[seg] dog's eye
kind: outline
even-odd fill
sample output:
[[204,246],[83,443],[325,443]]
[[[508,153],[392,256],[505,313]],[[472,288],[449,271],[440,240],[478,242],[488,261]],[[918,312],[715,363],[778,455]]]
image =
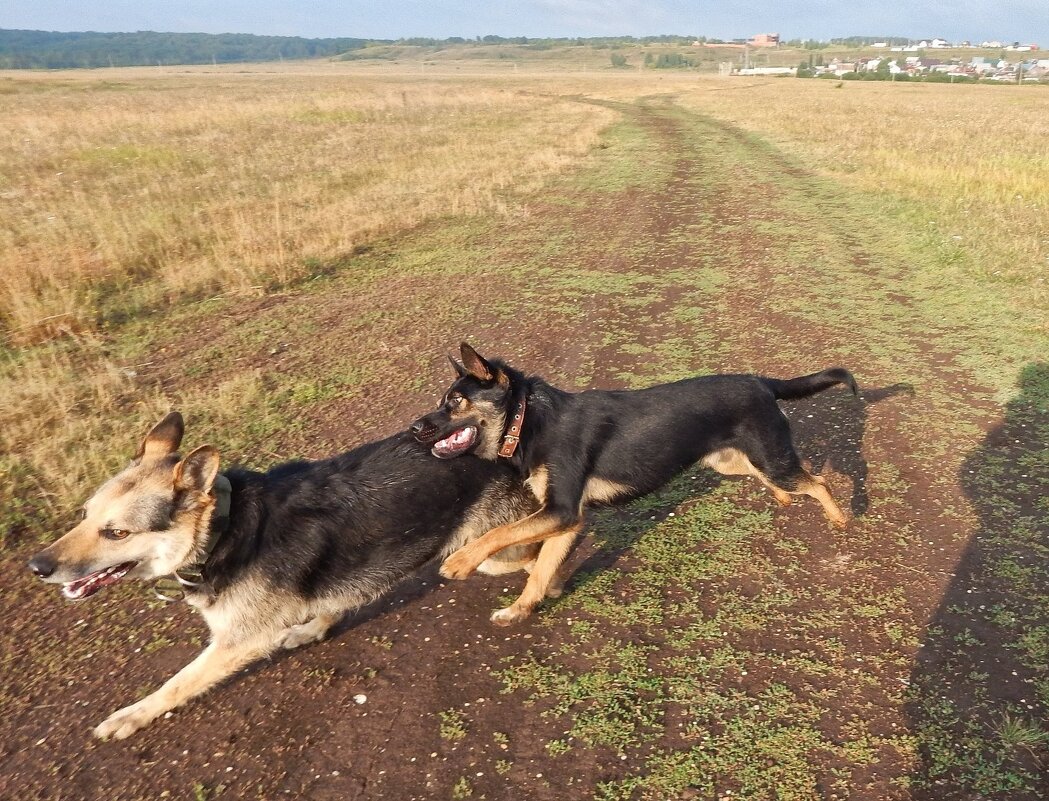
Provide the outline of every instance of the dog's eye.
[[465,401],[464,396],[457,395],[450,398],[450,402],[455,406],[461,406]]
[[121,540],[127,537],[131,532],[127,530],[112,528],[105,528],[100,531],[101,536],[107,539],[114,540]]

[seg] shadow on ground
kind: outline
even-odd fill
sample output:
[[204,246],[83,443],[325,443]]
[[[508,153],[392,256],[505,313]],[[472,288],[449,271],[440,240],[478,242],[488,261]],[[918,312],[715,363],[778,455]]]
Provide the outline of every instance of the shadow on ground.
[[901,394],[914,395],[914,388],[910,384],[898,383],[886,387],[863,389],[858,397],[839,392],[823,393],[804,400],[782,404],[792,424],[796,444],[803,458],[809,460],[813,471],[821,474],[828,465],[850,479],[852,485],[849,506],[853,516],[863,516],[870,508],[867,481],[869,471],[862,449],[868,418],[868,407]]
[[1019,393],[1006,405],[1004,419],[963,462],[959,482],[978,518],[975,531],[934,614],[912,672],[908,713],[921,750],[914,797],[929,800],[999,798],[1014,801],[1049,797],[1049,633],[1049,467],[1046,445],[1049,440],[1049,363],[1029,364],[1018,377]]

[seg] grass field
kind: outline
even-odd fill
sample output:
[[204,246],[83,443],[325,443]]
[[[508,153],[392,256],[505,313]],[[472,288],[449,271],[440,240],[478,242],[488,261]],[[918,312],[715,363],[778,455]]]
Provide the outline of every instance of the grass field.
[[278,286],[322,272],[378,235],[404,229],[439,214],[499,210],[498,193],[509,186],[528,187],[593,146],[597,130],[610,120],[555,98],[523,98],[515,87],[375,79],[347,82],[345,78],[281,75],[264,80],[232,74],[223,77],[159,78],[151,81],[5,79],[0,97],[8,140],[0,159],[4,213],[0,324],[13,342],[32,341],[57,330],[83,331],[111,319],[202,293]]
[[[508,786],[536,797],[666,798],[1040,798],[1049,754],[1049,573],[1047,527],[1049,168],[1040,127],[1049,99],[1039,87],[857,84],[578,71],[526,74],[422,63],[295,65],[279,71],[129,71],[0,77],[0,117],[15,134],[0,149],[4,217],[0,307],[6,342],[0,367],[0,503],[6,619],[0,706],[10,741],[0,760],[32,798],[55,797],[61,776],[127,799],[233,790],[241,798],[354,792],[366,798],[506,798]],[[831,395],[787,408],[803,452],[823,467],[855,518],[845,535],[829,533],[809,506],[773,513],[761,489],[694,471],[628,509],[596,516],[570,591],[525,628],[494,637],[483,614],[504,588],[494,580],[444,588],[224,687],[141,736],[150,760],[182,763],[149,773],[118,745],[81,746],[80,729],[66,735],[65,749],[29,749],[48,730],[36,707],[53,702],[86,727],[120,702],[106,671],[128,672],[126,692],[153,684],[189,655],[186,615],[152,604],[132,621],[142,590],[114,587],[105,600],[71,609],[21,575],[23,558],[57,531],[90,488],[124,460],[143,427],[171,407],[186,411],[194,443],[208,437],[230,461],[261,465],[294,455],[321,456],[394,430],[428,406],[445,379],[440,353],[467,335],[569,387],[633,386],[721,369],[798,374],[837,361],[853,367],[866,390],[863,402]],[[258,769],[255,753],[289,737],[304,743],[300,768]],[[365,719],[338,711],[359,691],[386,700]],[[452,632],[432,620],[438,606],[456,611]],[[207,720],[206,744],[192,746],[193,723]],[[77,628],[56,650],[55,626]]]

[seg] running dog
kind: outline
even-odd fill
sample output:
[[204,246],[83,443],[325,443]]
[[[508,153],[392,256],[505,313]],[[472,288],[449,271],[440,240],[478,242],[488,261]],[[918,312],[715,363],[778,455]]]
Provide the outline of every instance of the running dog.
[[852,374],[840,367],[785,381],[753,375],[714,375],[693,378],[634,391],[586,391],[574,394],[555,388],[540,377],[527,375],[499,360],[488,361],[466,343],[461,344],[462,364],[449,357],[458,376],[435,411],[418,419],[410,430],[442,460],[473,453],[487,460],[506,461],[518,471],[539,500],[542,508],[522,520],[501,525],[463,546],[443,562],[440,573],[448,578],[464,579],[501,548],[544,542],[523,594],[512,606],[496,611],[492,620],[505,626],[527,617],[540,601],[583,525],[584,508],[592,504],[620,504],[655,490],[697,461],[725,475],[752,475],[768,487],[781,505],[790,505],[792,495],[809,495],[820,502],[831,524],[842,529],[847,520],[829,492],[824,479],[805,470],[794,447],[790,427],[776,401],[803,398],[842,383],[858,393]]
[[[46,582],[60,584],[65,597],[79,601],[122,579],[166,581],[165,593],[183,598],[203,615],[212,635],[204,651],[153,694],[114,713],[93,730],[96,736],[123,739],[252,662],[282,647],[290,649],[322,639],[344,613],[372,601],[435,557],[446,555],[481,533],[536,511],[536,500],[509,466],[478,458],[439,463],[406,432],[326,460],[288,462],[263,473],[241,470],[220,473],[220,454],[206,444],[181,457],[177,452],[184,434],[183,417],[173,411],[147,434],[129,466],[103,485],[83,506],[79,524],[29,561],[29,568]],[[483,572],[502,573],[531,566],[538,545],[482,565]]]

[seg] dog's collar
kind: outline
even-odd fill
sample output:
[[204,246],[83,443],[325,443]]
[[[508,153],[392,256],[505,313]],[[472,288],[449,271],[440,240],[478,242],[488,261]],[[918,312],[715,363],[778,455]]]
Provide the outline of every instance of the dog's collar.
[[520,436],[523,426],[527,404],[526,400],[527,390],[523,390],[518,393],[512,418],[504,436],[498,455],[505,458],[512,458],[520,442]]
[[215,497],[215,506],[212,516],[207,537],[198,560],[173,572],[172,574],[158,578],[153,585],[154,593],[162,600],[170,602],[184,599],[187,591],[195,590],[204,584],[203,569],[211,554],[228,527],[230,514],[232,487],[227,477],[219,473],[214,482],[210,493]]

